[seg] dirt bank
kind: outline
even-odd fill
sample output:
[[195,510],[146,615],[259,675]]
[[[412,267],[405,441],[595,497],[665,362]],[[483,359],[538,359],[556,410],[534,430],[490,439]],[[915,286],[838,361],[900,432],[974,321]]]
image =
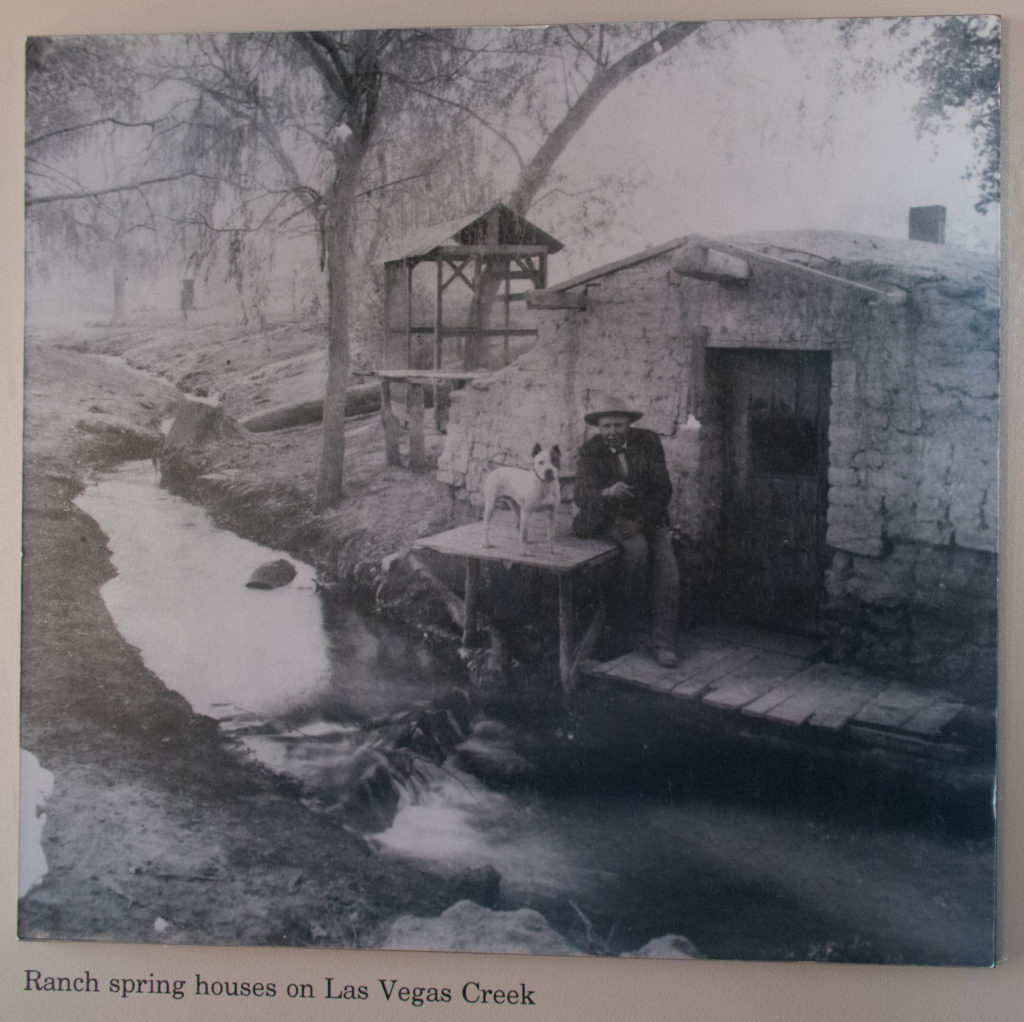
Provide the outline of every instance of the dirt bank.
[[[103,533],[71,503],[89,469],[154,454],[160,441],[159,424],[177,398],[172,386],[96,353],[95,334],[31,339],[27,346],[23,599],[22,742],[56,778],[43,840],[50,873],[20,902],[20,936],[202,943],[376,945],[386,924],[400,912],[437,913],[463,893],[416,868],[379,857],[337,817],[313,812],[289,785],[237,757],[222,741],[213,722],[200,716],[150,672],[115,630],[98,589],[113,574]],[[304,547],[317,532],[310,505],[315,430],[293,430],[276,444],[244,442],[217,455],[215,468],[236,481],[222,492],[221,509],[233,500],[228,491],[249,493],[238,503],[254,534],[271,527],[257,523],[288,520],[289,548]],[[373,530],[363,542],[367,550],[389,547],[398,525]],[[362,506],[372,507],[379,466],[367,463]],[[270,481],[256,494],[246,481],[257,477]],[[301,470],[287,479],[283,464]]]

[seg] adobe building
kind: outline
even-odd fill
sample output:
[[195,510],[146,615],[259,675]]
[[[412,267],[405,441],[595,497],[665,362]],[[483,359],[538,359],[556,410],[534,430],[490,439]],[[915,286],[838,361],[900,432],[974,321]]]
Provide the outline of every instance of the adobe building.
[[[646,413],[639,424],[661,435],[675,491],[670,514],[683,533],[682,571],[690,618],[710,615],[827,637],[834,657],[979,702],[995,698],[998,387],[998,268],[997,259],[930,243],[815,231],[759,235],[721,241],[687,236],[537,292],[529,300],[538,317],[538,344],[507,366],[455,392],[439,477],[476,504],[484,476],[497,464],[525,464],[533,441],[556,442],[573,453],[588,435],[583,416],[596,392],[622,395]],[[575,465],[571,455],[563,469],[570,478]]]

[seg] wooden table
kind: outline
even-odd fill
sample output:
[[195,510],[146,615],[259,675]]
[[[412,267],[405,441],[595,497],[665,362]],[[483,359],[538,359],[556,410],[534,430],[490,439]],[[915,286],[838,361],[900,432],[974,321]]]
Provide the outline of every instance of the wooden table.
[[427,549],[446,555],[466,557],[464,644],[469,645],[476,630],[479,596],[480,565],[482,561],[513,563],[555,574],[558,582],[559,604],[559,664],[561,683],[566,694],[572,691],[574,680],[573,588],[572,574],[579,569],[604,563],[618,556],[618,547],[602,541],[568,537],[556,538],[553,551],[548,550],[546,540],[528,544],[526,553],[519,553],[517,531],[497,518],[492,522],[491,533],[492,547],[483,547],[483,522],[475,522],[418,540],[413,544],[414,548]]

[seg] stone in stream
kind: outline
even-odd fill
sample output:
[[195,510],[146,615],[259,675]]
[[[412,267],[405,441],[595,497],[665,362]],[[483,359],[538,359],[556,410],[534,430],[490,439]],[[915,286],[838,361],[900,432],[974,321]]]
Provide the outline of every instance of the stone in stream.
[[273,589],[289,584],[296,575],[296,569],[290,561],[284,558],[268,562],[260,566],[254,571],[246,584],[248,588],[265,589]]
[[650,958],[699,959],[704,957],[687,937],[674,934],[669,934],[652,939],[636,952],[621,957]]
[[513,953],[577,955],[581,953],[550,927],[542,915],[534,910],[525,908],[512,911],[495,911],[463,899],[435,918],[402,916],[392,924],[382,947],[386,949],[407,950],[435,950]]

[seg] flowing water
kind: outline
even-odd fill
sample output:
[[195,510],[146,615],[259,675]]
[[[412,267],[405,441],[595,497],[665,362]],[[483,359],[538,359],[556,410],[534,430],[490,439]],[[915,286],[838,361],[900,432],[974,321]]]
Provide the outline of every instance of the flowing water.
[[[626,768],[618,782],[613,771],[530,771],[529,749],[559,740],[554,723],[500,725],[480,720],[467,747],[516,767],[496,786],[469,772],[458,755],[406,792],[388,829],[373,836],[384,854],[399,854],[450,867],[493,865],[501,875],[502,907],[535,906],[560,930],[594,950],[631,951],[662,933],[682,933],[709,957],[984,963],[990,939],[992,883],[991,843],[887,823],[844,822],[841,814],[642,782]],[[77,501],[108,535],[116,574],[102,593],[123,636],[140,649],[148,666],[199,712],[212,716],[267,767],[298,779],[314,797],[331,798],[350,782],[378,722],[403,711],[430,706],[452,687],[450,667],[400,628],[315,595],[311,567],[302,565],[292,584],[269,592],[244,588],[255,566],[282,555],[215,528],[204,511],[159,489],[150,463],[135,463],[97,481]]]

